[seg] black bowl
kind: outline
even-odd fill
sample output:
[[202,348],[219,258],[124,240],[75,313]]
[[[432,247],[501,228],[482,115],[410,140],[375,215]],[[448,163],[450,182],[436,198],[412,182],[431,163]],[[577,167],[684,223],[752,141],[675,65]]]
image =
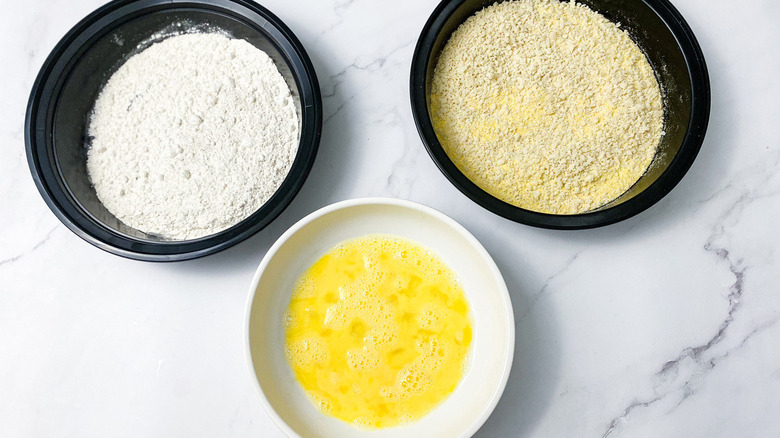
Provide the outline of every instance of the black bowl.
[[[272,221],[289,205],[308,175],[315,158],[320,138],[322,121],[321,96],[314,68],[298,39],[282,22],[267,10],[250,1],[238,0],[117,0],[100,8],[85,18],[66,34],[46,60],[33,86],[26,114],[25,134],[28,162],[37,187],[49,207],[68,228],[93,245],[120,256],[147,261],[170,261],[196,258],[222,250],[254,234]],[[154,41],[157,35],[169,34],[174,29],[179,31],[220,30],[233,37],[245,40],[267,53],[273,59],[289,86],[296,101],[300,125],[300,140],[298,152],[288,176],[273,197],[251,216],[231,228],[203,238],[181,241],[167,241],[127,226],[106,210],[97,197],[86,171],[86,128],[90,111],[103,85],[127,58]]]
[[519,208],[496,198],[480,188],[462,174],[449,158],[440,144],[432,126],[428,110],[429,88],[439,54],[455,29],[476,12],[492,4],[496,0],[443,0],[434,11],[424,27],[413,55],[410,84],[411,104],[418,130],[429,153],[445,176],[464,194],[488,210],[514,221],[534,226],[555,229],[584,229],[608,225],[628,218],[645,210],[665,196],[682,178],[692,164],[703,142],[710,112],[710,91],[708,74],[702,52],[690,28],[676,9],[666,0],[577,0],[614,22],[619,22],[646,55],[661,86],[664,105],[664,128],[666,132],[661,140],[657,154],[647,171],[628,191],[612,202],[594,211],[572,215],[557,215],[541,213]]

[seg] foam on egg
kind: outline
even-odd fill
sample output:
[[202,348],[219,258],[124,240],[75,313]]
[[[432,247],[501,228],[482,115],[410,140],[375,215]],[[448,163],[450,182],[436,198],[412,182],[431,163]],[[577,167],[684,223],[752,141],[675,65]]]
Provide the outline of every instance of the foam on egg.
[[418,244],[403,239],[374,235],[342,243],[323,256],[308,269],[297,282],[284,321],[286,337],[286,355],[295,375],[314,403],[322,412],[343,420],[361,429],[386,427],[410,423],[423,416],[452,392],[465,372],[472,331],[467,301],[454,273],[435,255]]
[[329,353],[325,342],[321,339],[311,336],[286,345],[285,355],[288,360],[294,367],[305,368],[315,366],[320,364],[327,363],[329,357]]

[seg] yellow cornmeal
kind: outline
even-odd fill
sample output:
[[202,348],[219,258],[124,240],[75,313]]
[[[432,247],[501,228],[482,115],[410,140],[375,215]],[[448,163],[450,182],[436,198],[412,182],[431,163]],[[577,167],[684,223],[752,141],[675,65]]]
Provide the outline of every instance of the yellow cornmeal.
[[663,131],[663,109],[659,85],[645,56],[628,35],[616,25],[582,4],[552,0],[515,0],[496,4],[477,12],[454,32],[442,52],[435,68],[429,108],[434,128],[443,147],[456,166],[479,187],[496,197],[519,207],[552,214],[575,214],[595,209],[619,197],[641,177],[653,159]]
[[285,319],[287,359],[299,383],[322,412],[361,428],[383,428],[411,422],[422,417],[453,392],[463,375],[472,335],[468,304],[453,272],[436,256],[414,242],[387,236],[372,235],[342,243],[323,256],[300,277],[294,289]]

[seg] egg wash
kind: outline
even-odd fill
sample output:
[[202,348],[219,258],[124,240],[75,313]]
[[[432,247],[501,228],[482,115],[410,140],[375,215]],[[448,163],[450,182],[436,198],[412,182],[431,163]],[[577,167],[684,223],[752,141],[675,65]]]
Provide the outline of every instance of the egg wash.
[[297,380],[320,411],[359,428],[375,429],[407,424],[423,417],[454,391],[465,372],[472,335],[472,325],[468,302],[455,274],[433,253],[415,242],[391,236],[371,235],[338,244],[318,260],[297,280],[285,318],[286,357]]

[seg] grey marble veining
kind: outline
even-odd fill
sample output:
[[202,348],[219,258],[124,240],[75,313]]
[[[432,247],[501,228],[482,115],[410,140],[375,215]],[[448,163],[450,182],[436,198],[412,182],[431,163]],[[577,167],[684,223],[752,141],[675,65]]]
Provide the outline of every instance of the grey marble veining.
[[0,27],[0,339],[0,414],[4,436],[283,436],[262,409],[245,369],[242,334],[244,305],[251,276],[266,250],[288,227],[309,212],[335,201],[362,196],[388,196],[409,199],[434,207],[462,223],[484,244],[505,276],[513,300],[517,330],[516,356],[506,393],[477,437],[771,437],[780,431],[780,241],[776,218],[780,215],[780,80],[780,58],[774,43],[780,40],[780,1],[672,0],[694,29],[707,59],[713,90],[712,114],[706,141],[690,172],[670,195],[641,215],[605,228],[576,232],[540,230],[509,222],[478,207],[450,185],[429,158],[417,134],[408,99],[409,70],[415,42],[436,0],[383,2],[374,0],[262,1],[296,33],[313,59],[322,90],[325,122],[319,155],[308,181],[288,209],[261,233],[227,251],[196,261],[166,265],[132,262],[105,253],[78,239],[50,213],[34,187],[25,158],[22,125],[29,90],[44,59],[62,35],[81,18],[102,4],[100,0],[5,2],[2,9],[13,18]]

